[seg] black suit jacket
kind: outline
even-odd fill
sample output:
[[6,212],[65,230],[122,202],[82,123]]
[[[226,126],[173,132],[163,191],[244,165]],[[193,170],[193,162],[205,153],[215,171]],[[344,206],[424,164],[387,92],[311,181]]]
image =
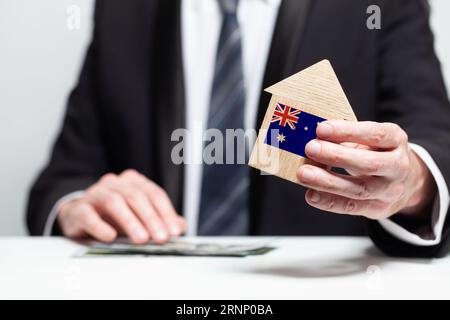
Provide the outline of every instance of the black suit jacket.
[[[94,35],[77,86],[70,95],[65,120],[48,165],[38,178],[30,193],[27,220],[31,234],[42,234],[45,222],[52,207],[59,198],[73,191],[86,188],[107,172],[119,173],[128,168],[135,168],[166,189],[180,213],[182,206],[183,166],[173,165],[170,156],[172,146],[170,136],[173,130],[185,126],[184,85],[181,53],[180,0],[138,0],[130,1],[112,0],[100,1],[96,3]],[[330,59],[359,120],[394,121],[407,131],[411,141],[420,144],[429,151],[445,176],[446,181],[450,183],[450,109],[438,62],[433,49],[433,37],[428,24],[428,7],[424,1],[412,0],[381,1],[349,0],[284,0],[281,5],[264,78],[264,88],[324,58]],[[310,207],[304,201],[305,188],[272,176],[261,176],[256,170],[252,172],[251,191],[251,235],[370,235],[378,246],[391,255],[434,256],[446,254],[449,247],[447,222],[442,243],[431,247],[418,247],[406,244],[389,235],[375,222],[369,222],[362,218],[326,213]],[[366,8],[372,4],[379,4],[382,15],[382,30],[369,30],[366,26]],[[269,94],[261,93],[257,123],[259,127],[270,98]]]

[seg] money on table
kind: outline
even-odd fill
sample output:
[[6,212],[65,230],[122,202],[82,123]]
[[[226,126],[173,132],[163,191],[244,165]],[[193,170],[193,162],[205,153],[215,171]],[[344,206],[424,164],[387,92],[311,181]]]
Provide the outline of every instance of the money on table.
[[184,256],[200,256],[223,257],[244,257],[254,255],[263,255],[275,249],[276,248],[263,243],[253,243],[247,244],[211,242],[203,242],[181,239],[174,239],[163,245],[151,243],[140,245],[136,245],[121,241],[112,244],[96,243],[92,243],[86,250],[81,253],[80,257],[117,255],[161,255]]

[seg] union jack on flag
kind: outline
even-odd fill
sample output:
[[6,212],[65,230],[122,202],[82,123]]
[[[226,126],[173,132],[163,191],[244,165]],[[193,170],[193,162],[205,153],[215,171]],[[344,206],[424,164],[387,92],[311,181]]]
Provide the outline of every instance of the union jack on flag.
[[271,122],[274,123],[278,122],[279,126],[285,127],[286,123],[290,128],[294,130],[296,129],[295,124],[298,122],[299,118],[297,115],[301,113],[301,110],[297,109],[278,103],[277,104],[273,114]]

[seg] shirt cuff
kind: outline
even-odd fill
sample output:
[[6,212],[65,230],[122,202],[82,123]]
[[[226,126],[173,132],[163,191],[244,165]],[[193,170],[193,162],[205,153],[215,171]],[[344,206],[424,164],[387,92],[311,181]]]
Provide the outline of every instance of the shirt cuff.
[[389,219],[384,219],[379,221],[380,225],[388,232],[395,237],[409,244],[420,246],[432,246],[440,243],[442,234],[443,227],[445,222],[447,213],[449,208],[450,198],[448,187],[440,170],[428,151],[421,146],[416,144],[410,143],[411,148],[421,159],[429,169],[435,181],[438,192],[437,192],[432,211],[431,219],[432,229],[434,236],[430,239],[426,239],[415,233],[410,232],[400,225]]
[[82,197],[84,193],[84,191],[76,191],[71,193],[70,193],[59,199],[52,208],[46,222],[43,234],[45,236],[51,236],[52,234],[52,230],[57,217],[59,207],[64,202],[78,199]]

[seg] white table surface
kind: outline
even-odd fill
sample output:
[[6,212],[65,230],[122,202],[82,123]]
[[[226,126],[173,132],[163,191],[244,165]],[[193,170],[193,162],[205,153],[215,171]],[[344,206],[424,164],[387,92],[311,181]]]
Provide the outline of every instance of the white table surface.
[[0,238],[0,299],[34,298],[47,299],[247,299],[305,299],[354,298],[358,299],[375,298],[450,298],[450,258],[430,260],[389,258],[379,254],[367,238],[325,237],[231,238],[215,238],[215,241],[271,241],[278,249],[266,255],[241,258],[167,257],[158,256],[144,257],[101,257],[79,258],[73,257],[83,246],[62,238],[19,238]]

